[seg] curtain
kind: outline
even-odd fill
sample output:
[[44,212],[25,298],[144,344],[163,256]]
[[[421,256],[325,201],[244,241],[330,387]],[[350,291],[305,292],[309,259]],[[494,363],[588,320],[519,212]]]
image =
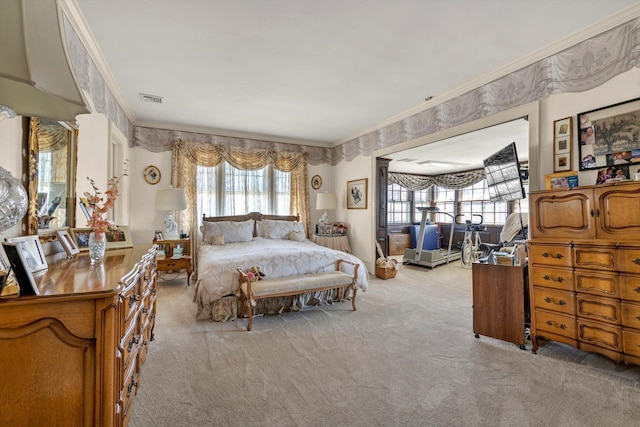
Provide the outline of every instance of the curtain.
[[[187,196],[187,210],[178,213],[176,220],[180,229],[189,229],[192,224],[200,224],[201,220],[198,216],[197,205],[197,166],[213,167],[224,161],[239,169],[250,170],[261,169],[269,165],[280,171],[291,172],[290,211],[292,215],[299,215],[309,236],[309,213],[307,183],[307,154],[298,152],[282,152],[272,149],[249,149],[219,144],[211,144],[178,140],[174,145],[172,155],[172,186],[184,188]],[[196,229],[191,231],[192,248],[196,248],[195,254],[199,245],[199,230],[196,225]]]
[[442,188],[449,189],[461,189],[480,182],[485,177],[483,168],[475,170],[434,176],[427,176],[397,173],[388,173],[388,184],[397,184],[411,191],[418,191],[426,189],[430,187],[434,184]]

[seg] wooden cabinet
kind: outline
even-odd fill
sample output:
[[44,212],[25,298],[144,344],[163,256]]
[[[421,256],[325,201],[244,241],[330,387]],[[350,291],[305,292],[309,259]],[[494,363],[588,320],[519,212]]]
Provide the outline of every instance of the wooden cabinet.
[[[190,239],[167,240],[158,240],[153,242],[158,245],[159,253],[157,257],[157,271],[178,271],[183,269],[187,269],[187,284],[189,284],[189,280],[192,272],[192,260],[190,248]],[[177,247],[182,250],[181,254],[176,251]]]
[[525,325],[529,319],[528,313],[529,303],[528,293],[527,266],[509,266],[478,263],[472,263],[473,291],[473,330],[477,337],[483,335],[511,342],[525,349]]
[[638,212],[640,208],[640,183],[621,183],[617,185],[607,185],[587,187],[580,187],[569,190],[553,190],[533,192],[529,195],[530,203],[530,221],[529,228],[532,239],[605,239],[640,240],[640,216],[624,214],[631,212]]
[[388,233],[389,247],[389,255],[392,256],[404,255],[406,249],[411,247],[411,235],[403,233]]
[[620,184],[535,192],[530,195],[530,228],[533,239],[529,241],[530,287],[532,296],[532,330],[533,352],[537,350],[540,337],[567,343],[583,350],[602,354],[618,362],[640,364],[640,353],[634,346],[640,335],[640,260],[640,183],[618,183]]
[[0,419],[3,425],[22,426],[38,425],[91,426],[126,426],[133,401],[140,383],[140,372],[155,323],[155,250],[147,246],[107,251],[103,263],[91,265],[87,252],[71,260],[59,255],[48,258],[49,269],[35,276],[41,294],[0,301],[0,364],[4,367],[0,384]]

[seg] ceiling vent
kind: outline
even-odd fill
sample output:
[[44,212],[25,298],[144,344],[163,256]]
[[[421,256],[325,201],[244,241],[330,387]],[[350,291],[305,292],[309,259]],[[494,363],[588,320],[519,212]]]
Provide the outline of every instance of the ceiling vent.
[[142,100],[142,101],[147,102],[162,104],[162,101],[163,97],[152,95],[146,94],[142,94],[141,92],[140,96]]

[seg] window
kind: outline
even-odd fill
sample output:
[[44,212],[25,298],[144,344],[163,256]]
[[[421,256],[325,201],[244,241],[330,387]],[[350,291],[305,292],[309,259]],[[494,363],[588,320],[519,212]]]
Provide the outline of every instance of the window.
[[[435,202],[435,206],[438,207],[440,212],[446,212],[455,217],[456,213],[456,190],[451,190],[438,187],[434,185],[434,190],[435,194],[434,198]],[[447,215],[439,215],[437,221],[444,223],[452,223],[452,218]]]
[[387,204],[387,217],[389,223],[409,223],[411,220],[411,202],[410,191],[403,187],[397,184],[388,185]]
[[222,215],[240,215],[252,212],[259,212],[267,214],[290,215],[290,199],[291,177],[289,172],[281,172],[270,166],[257,170],[244,170],[238,169],[225,162],[213,167],[197,166],[197,183],[198,215],[206,214],[207,216]]
[[478,217],[473,218],[473,215],[482,215],[483,223],[488,224],[504,224],[508,213],[508,202],[501,201],[491,202],[489,196],[486,179],[471,186],[465,188],[461,190],[460,205],[460,214],[464,214],[464,220],[470,220],[475,223],[480,221]]

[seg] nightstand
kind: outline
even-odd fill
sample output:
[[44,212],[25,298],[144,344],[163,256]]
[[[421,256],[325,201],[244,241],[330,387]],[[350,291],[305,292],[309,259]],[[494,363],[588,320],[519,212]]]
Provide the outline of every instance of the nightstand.
[[[192,272],[192,261],[190,249],[190,239],[169,240],[155,240],[154,243],[158,245],[158,252],[164,251],[165,255],[156,255],[156,269],[158,272],[165,271],[178,271],[183,269],[187,269],[187,284],[189,285],[190,276]],[[176,248],[179,252],[179,248],[182,248],[182,256],[176,255]]]
[[314,234],[312,237],[312,241],[317,244],[325,247],[342,251],[349,253],[351,252],[350,246],[348,238],[346,234]]

